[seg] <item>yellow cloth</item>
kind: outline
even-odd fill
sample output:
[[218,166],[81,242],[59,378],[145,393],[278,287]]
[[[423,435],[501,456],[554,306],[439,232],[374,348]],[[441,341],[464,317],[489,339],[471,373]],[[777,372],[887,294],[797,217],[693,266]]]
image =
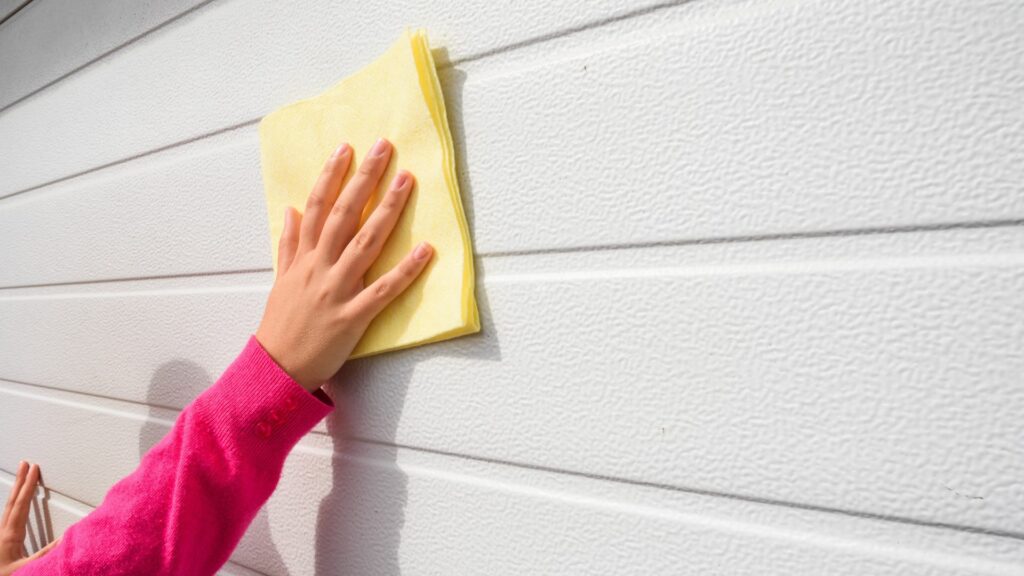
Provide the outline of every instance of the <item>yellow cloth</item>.
[[351,173],[379,136],[387,138],[395,145],[392,160],[371,203],[375,203],[400,167],[414,173],[416,184],[404,212],[382,253],[365,277],[367,285],[399,262],[419,241],[429,241],[435,249],[434,257],[419,279],[372,322],[353,354],[353,358],[443,340],[479,331],[471,243],[457,185],[452,140],[433,59],[424,32],[406,32],[382,57],[320,95],[286,106],[266,116],[260,124],[261,154],[275,270],[279,237],[282,233],[285,207],[291,205],[301,211],[327,158],[340,143],[349,142],[355,152]]

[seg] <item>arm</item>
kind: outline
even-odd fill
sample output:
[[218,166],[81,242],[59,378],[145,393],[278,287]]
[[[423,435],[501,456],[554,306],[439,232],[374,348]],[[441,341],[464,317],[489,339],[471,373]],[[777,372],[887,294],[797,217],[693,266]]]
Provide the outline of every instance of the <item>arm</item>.
[[95,511],[67,530],[56,549],[17,572],[18,576],[41,574],[212,574],[224,564],[256,513],[275,488],[286,456],[297,441],[331,410],[332,404],[322,391],[314,397],[280,369],[253,337],[220,379],[185,408],[168,434],[146,454],[137,470],[116,484]]
[[228,558],[252,519],[276,486],[286,456],[299,439],[330,411],[332,404],[319,386],[339,371],[373,318],[418,277],[432,256],[432,247],[422,242],[401,263],[366,287],[362,278],[379,255],[415,184],[411,173],[400,171],[361,227],[359,219],[390,162],[391,145],[383,138],[373,147],[342,191],[353,153],[346,144],[333,153],[309,197],[304,215],[289,207],[280,241],[278,271],[259,329],[221,378],[183,410],[169,434],[143,458],[137,470],[114,486],[97,509],[67,531],[59,544],[43,557],[19,563],[17,576],[64,574],[129,574],[201,576],[214,573]]

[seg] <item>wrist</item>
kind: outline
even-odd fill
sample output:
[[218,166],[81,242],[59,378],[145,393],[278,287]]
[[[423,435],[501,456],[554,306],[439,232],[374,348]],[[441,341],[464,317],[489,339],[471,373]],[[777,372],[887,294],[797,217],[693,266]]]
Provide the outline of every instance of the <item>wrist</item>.
[[292,366],[288,362],[284,361],[284,354],[281,354],[274,340],[258,330],[253,336],[270,359],[288,376],[300,386],[308,392],[313,393],[320,389],[323,383],[315,378],[311,378],[304,374],[303,371]]

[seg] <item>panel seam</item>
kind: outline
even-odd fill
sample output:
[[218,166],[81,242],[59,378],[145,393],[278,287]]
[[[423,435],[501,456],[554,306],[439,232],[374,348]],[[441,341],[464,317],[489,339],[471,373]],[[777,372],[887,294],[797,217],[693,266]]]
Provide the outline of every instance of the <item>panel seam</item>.
[[[1024,227],[1024,219],[1013,218],[963,222],[954,222],[901,226],[852,228],[799,232],[725,236],[665,241],[637,242],[617,244],[595,244],[591,245],[489,252],[479,252],[475,254],[475,264],[479,266],[486,259],[499,259],[534,256],[582,253],[604,253],[640,249],[724,245],[767,242],[846,238],[868,236],[902,235],[906,234]],[[148,281],[242,275],[272,272],[272,267],[162,274],[23,284],[0,285],[0,291],[69,286],[81,286]],[[485,271],[480,274],[480,280],[485,279],[488,275]]]
[[[112,48],[71,69],[41,86],[30,91],[7,104],[0,107],[0,114],[37,94],[70,77],[82,70],[159,30],[169,25],[214,1],[215,0],[203,0],[203,1],[147,29]],[[1,25],[8,19],[4,19],[0,24]],[[25,5],[32,1],[28,0]]]
[[[611,24],[632,19],[698,1],[699,0],[674,0],[637,10],[597,20],[559,31],[532,37],[525,40],[467,56],[450,62],[438,63],[438,69],[443,70],[459,64],[487,59],[502,54],[514,52],[521,49],[592,30]],[[208,138],[236,129],[258,123],[263,118],[261,116],[155,148],[34,185],[0,196],[0,201],[121,164]],[[165,22],[139,35],[40,88],[7,105],[0,108],[0,115],[8,109],[90,65],[126,46],[215,1],[206,0],[201,3]]]
[[[25,0],[22,4],[16,7],[7,15],[0,19],[0,26],[1,26],[13,17],[24,8],[34,0]],[[0,112],[2,112],[3,108],[0,108]]]
[[[635,486],[720,499],[744,502],[780,508],[793,509],[905,525],[924,527],[1024,541],[1024,532],[994,529],[968,525],[924,520],[895,515],[875,513],[837,507],[824,506],[779,499],[765,498],[736,493],[645,481],[612,475],[592,473],[489,457],[466,454],[406,444],[391,443],[354,436],[350,440],[372,446],[394,448],[476,462],[480,462],[610,483]],[[49,386],[4,378],[0,380],[20,385],[57,391],[72,395],[95,398],[150,408],[156,408],[179,414],[181,409]],[[311,434],[326,438],[332,438],[331,434],[312,429]],[[321,450],[299,443],[295,449]],[[335,456],[344,456],[346,451],[326,450]],[[146,414],[143,418],[163,422],[162,418]]]

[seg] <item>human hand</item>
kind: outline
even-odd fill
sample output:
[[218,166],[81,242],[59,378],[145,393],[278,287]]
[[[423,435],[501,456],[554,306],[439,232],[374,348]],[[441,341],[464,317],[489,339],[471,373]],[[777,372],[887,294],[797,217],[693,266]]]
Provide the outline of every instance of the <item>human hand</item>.
[[389,163],[392,149],[390,143],[381,138],[367,155],[343,190],[339,191],[351,163],[353,151],[346,143],[340,146],[327,162],[308,200],[303,215],[288,207],[279,247],[277,277],[269,295],[263,318],[255,336],[270,356],[299,384],[313,392],[339,370],[358,342],[373,318],[418,277],[432,256],[432,246],[422,242],[399,264],[368,287],[364,286],[363,277],[380,253],[408,199],[414,183],[413,175],[403,170],[398,173],[381,200],[360,229],[359,222],[366,205]]
[[31,503],[37,487],[40,474],[39,466],[34,464],[30,466],[27,462],[20,462],[15,481],[5,507],[0,525],[0,576],[9,576],[26,564],[48,553],[58,544],[59,539],[52,542],[30,556],[26,554],[24,543],[26,536],[26,529]]

